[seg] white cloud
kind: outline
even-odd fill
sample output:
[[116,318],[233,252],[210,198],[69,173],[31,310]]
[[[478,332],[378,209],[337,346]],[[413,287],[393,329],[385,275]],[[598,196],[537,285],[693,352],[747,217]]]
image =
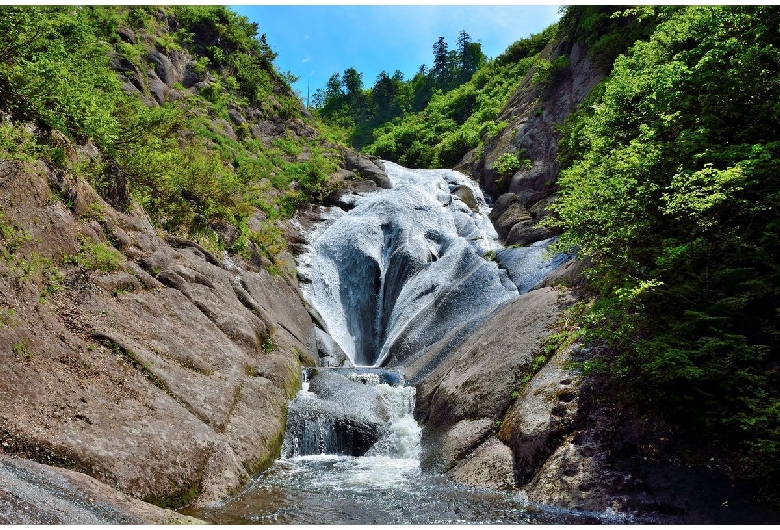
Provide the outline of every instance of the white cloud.
[[302,63],[306,63],[311,61],[311,56],[309,56],[305,57],[302,61]]

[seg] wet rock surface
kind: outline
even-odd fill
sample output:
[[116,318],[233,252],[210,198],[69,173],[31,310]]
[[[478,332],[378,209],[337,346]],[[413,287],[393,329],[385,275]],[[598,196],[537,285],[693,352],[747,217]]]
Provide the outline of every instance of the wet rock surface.
[[317,370],[312,373],[308,391],[304,391],[291,403],[288,413],[283,456],[314,455],[322,454],[362,456],[386,433],[390,416],[384,402],[374,386],[346,378],[346,374],[328,370]]
[[[518,291],[505,272],[483,256],[496,248],[495,233],[485,214],[474,211],[452,191],[470,186],[472,198],[484,207],[485,202],[477,186],[462,174],[449,170],[408,170],[394,164],[385,163],[394,187],[355,197],[353,207],[347,211],[332,209],[327,220],[312,234],[311,249],[299,257],[299,271],[304,298],[320,316],[322,326],[355,366],[395,366],[417,355],[451,330],[490,311],[496,304],[515,297]],[[338,363],[338,351],[333,355],[328,353],[327,345],[321,341],[323,357]]]

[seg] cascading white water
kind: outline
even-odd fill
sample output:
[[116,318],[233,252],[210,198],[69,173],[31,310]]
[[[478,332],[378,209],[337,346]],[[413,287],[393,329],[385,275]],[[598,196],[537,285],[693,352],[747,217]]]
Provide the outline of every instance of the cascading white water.
[[[500,523],[558,523],[601,522],[602,519],[535,510],[510,493],[468,489],[420,471],[419,449],[421,430],[413,417],[415,387],[405,386],[400,372],[364,366],[397,365],[426,348],[454,329],[464,330],[500,305],[533,287],[559,263],[562,257],[547,259],[545,253],[549,240],[525,249],[503,249],[487,216],[489,207],[477,185],[461,174],[450,170],[410,170],[385,162],[393,188],[354,197],[354,208],[346,212],[334,207],[326,213],[327,220],[308,235],[312,247],[298,261],[303,296],[321,316],[326,329],[319,331],[317,341],[330,347],[334,340],[360,369],[305,369],[301,390],[290,404],[281,458],[229,503],[199,515],[219,523],[359,523],[363,524]],[[462,185],[471,189],[478,206],[474,211],[453,193]]]
[[291,458],[316,455],[369,456],[408,459],[415,460],[413,465],[418,466],[420,429],[413,417],[415,388],[403,385],[403,381],[399,374],[382,370],[365,371],[361,370],[336,370],[324,369],[303,369],[303,387],[290,404],[282,453],[282,457]]
[[[425,349],[452,329],[472,321],[518,295],[517,288],[504,270],[485,257],[503,249],[487,216],[489,208],[479,187],[464,175],[453,170],[410,170],[385,161],[385,167],[394,187],[354,197],[354,208],[347,212],[332,208],[325,223],[310,235],[310,250],[298,259],[303,296],[322,316],[328,332],[356,366],[376,366],[395,365]],[[477,204],[476,212],[452,192],[463,186],[468,187]]]

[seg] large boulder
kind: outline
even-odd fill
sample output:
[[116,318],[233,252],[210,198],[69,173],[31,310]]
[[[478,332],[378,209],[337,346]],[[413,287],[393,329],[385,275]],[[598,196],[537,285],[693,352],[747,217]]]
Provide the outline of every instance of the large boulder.
[[363,456],[387,431],[391,417],[381,396],[375,387],[346,377],[342,374],[328,370],[319,369],[312,371],[308,389],[300,392],[289,408],[285,438],[285,456],[320,454],[342,454],[354,456]]
[[345,165],[346,169],[360,175],[365,178],[375,182],[378,187],[386,189],[390,189],[392,186],[391,182],[384,169],[371,159],[353,150],[346,150],[344,155]]
[[545,339],[563,308],[571,303],[571,299],[562,292],[546,288],[527,293],[506,304],[459,340],[457,330],[429,349],[426,353],[404,368],[407,378],[418,386],[418,395],[415,415],[423,424],[421,464],[424,468],[442,472],[452,469],[462,459],[473,452],[494,434],[513,399],[512,392],[523,385],[523,380],[530,372]]
[[521,485],[530,481],[549,456],[556,450],[558,441],[572,430],[574,419],[577,412],[577,399],[578,393],[577,374],[567,367],[571,364],[570,350],[566,349],[556,354],[520,391],[518,396],[504,417],[498,436],[512,451],[514,458],[515,481]]

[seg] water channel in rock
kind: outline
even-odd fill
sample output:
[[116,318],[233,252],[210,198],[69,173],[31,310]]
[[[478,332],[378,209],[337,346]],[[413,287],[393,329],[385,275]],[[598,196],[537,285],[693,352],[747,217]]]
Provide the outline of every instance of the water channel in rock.
[[328,358],[343,359],[341,368],[304,369],[303,386],[290,405],[281,459],[259,476],[253,479],[239,495],[217,506],[188,512],[215,523],[312,524],[316,523],[411,524],[450,523],[575,523],[618,522],[609,514],[583,514],[527,504],[518,493],[471,489],[420,469],[420,427],[413,417],[415,388],[404,383],[403,366],[454,328],[475,325],[500,305],[529,290],[567,258],[546,254],[550,240],[523,249],[503,249],[488,218],[489,202],[474,182],[458,172],[447,170],[410,170],[385,162],[393,187],[352,197],[348,210],[333,208],[323,214],[324,221],[309,235],[310,249],[299,258],[299,274],[304,298],[319,315],[321,340],[335,350]]

